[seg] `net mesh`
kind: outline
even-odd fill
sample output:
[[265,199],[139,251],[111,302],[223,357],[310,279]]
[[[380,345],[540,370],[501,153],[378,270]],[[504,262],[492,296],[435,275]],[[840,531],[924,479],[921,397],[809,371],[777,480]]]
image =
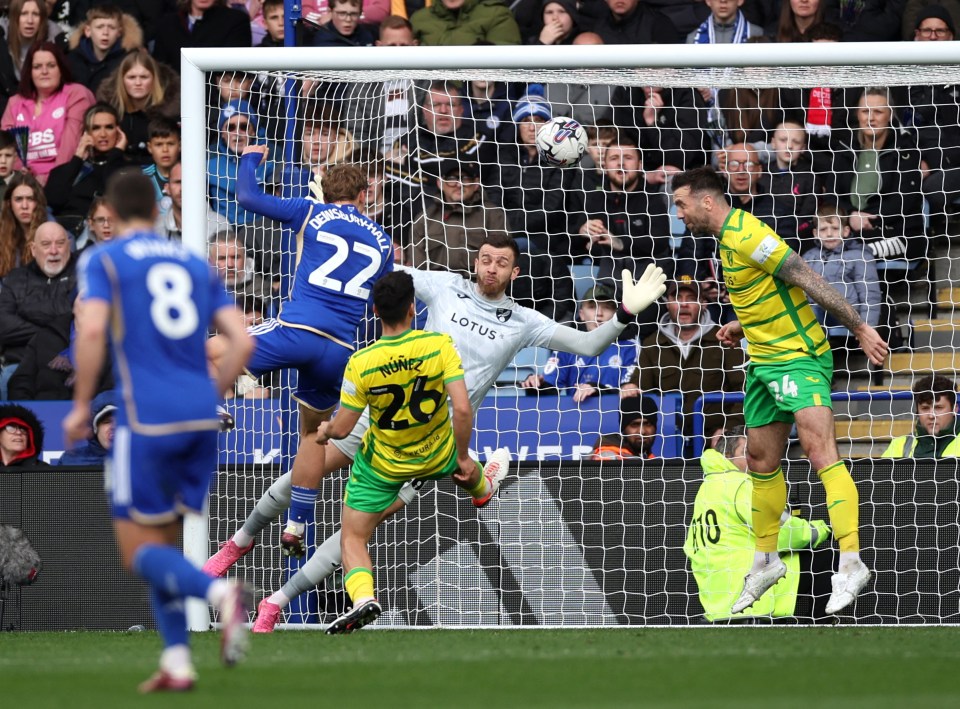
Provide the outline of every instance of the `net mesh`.
[[[717,324],[730,317],[715,238],[690,236],[672,203],[670,181],[674,171],[711,163],[730,178],[733,203],[755,213],[820,268],[892,345],[883,367],[870,365],[850,333],[830,319],[823,320],[835,360],[833,396],[840,456],[855,459],[864,525],[882,524],[888,510],[908,532],[889,539],[872,527],[865,558],[891,571],[856,618],[862,622],[941,622],[952,619],[951,598],[923,586],[935,546],[938,573],[957,571],[956,543],[908,541],[926,523],[922,504],[945,493],[947,481],[928,476],[923,490],[898,468],[867,488],[882,452],[915,446],[912,385],[928,372],[953,377],[958,368],[953,219],[960,197],[960,106],[955,65],[596,70],[336,71],[207,74],[209,230],[234,234],[245,252],[228,279],[254,321],[275,315],[295,268],[295,235],[244,211],[236,204],[236,152],[244,142],[267,143],[272,152],[258,179],[278,196],[306,196],[312,179],[331,164],[351,159],[369,168],[368,214],[388,228],[401,262],[470,273],[477,240],[498,229],[519,240],[523,253],[514,298],[561,323],[585,329],[582,302],[589,288],[601,282],[616,290],[620,266],[638,273],[648,261],[700,283],[701,311]],[[380,530],[371,547],[386,613],[381,625],[598,625],[696,622],[703,612],[682,548],[701,475],[696,463],[712,429],[741,423],[743,356],[734,352],[700,354],[705,328],[689,344],[666,325],[671,311],[661,308],[627,332],[618,351],[594,364],[534,347],[520,352],[501,376],[477,415],[474,448],[483,459],[497,446],[510,446],[513,461],[530,461],[491,509],[478,514],[451,485],[428,485],[415,503]],[[291,372],[260,381],[242,380],[230,409],[239,424],[223,441],[231,467],[221,478],[210,512],[211,551],[234,532],[278,472],[288,469],[298,441]],[[619,432],[623,387],[638,386],[659,413],[653,446],[632,453],[680,460],[676,466],[634,468],[620,463],[582,464],[603,435]],[[541,96],[553,115],[573,115],[591,131],[591,153],[570,169],[540,167],[513,113],[522,107],[536,116]],[[276,550],[280,528],[274,524],[236,570],[266,592],[281,586],[290,569]],[[341,580],[335,576],[288,609],[289,622],[327,621],[344,608]],[[817,210],[829,204],[851,213],[852,236],[833,252],[817,238]],[[343,475],[324,481],[314,534],[317,542],[337,529]],[[804,515],[828,518],[812,474],[801,462],[789,478]],[[582,229],[596,219],[613,238],[593,245]],[[901,585],[916,581],[919,606],[904,610]],[[370,316],[358,327],[358,343],[372,342],[377,328]],[[801,459],[803,449],[792,439],[786,456]],[[252,119],[245,131],[235,127],[237,113]],[[284,91],[298,97],[288,119]],[[229,251],[219,236],[210,257]],[[533,376],[539,395],[521,386]]]

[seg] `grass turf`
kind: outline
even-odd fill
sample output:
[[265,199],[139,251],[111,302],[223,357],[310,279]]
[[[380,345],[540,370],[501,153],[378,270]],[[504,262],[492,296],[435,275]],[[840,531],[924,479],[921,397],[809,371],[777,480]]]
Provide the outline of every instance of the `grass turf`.
[[160,647],[156,633],[0,633],[0,693],[4,706],[65,709],[157,706],[234,708],[299,706],[376,708],[381,707],[445,707],[499,709],[506,707],[738,707],[843,707],[873,709],[888,707],[960,707],[960,681],[955,673],[960,657],[960,628],[735,628],[476,631],[365,631],[348,636],[329,637],[317,632],[288,631],[254,637],[247,663],[230,670],[218,666],[218,635],[210,632],[194,636],[194,658],[201,678],[192,694],[137,696],[136,685],[155,670]]

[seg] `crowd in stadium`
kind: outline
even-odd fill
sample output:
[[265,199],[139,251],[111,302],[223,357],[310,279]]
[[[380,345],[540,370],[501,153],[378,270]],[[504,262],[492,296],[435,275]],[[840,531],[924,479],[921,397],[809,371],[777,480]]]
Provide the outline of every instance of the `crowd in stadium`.
[[[597,323],[617,296],[617,276],[624,267],[638,276],[650,262],[663,267],[673,283],[661,308],[653,307],[616,347],[616,377],[602,363],[554,358],[521,386],[564,390],[581,400],[603,389],[621,390],[624,402],[641,391],[680,391],[688,409],[701,391],[740,390],[743,354],[720,348],[715,329],[732,317],[713,240],[694,237],[676,217],[668,189],[675,172],[711,163],[728,179],[731,202],[769,224],[873,325],[888,326],[897,318],[889,299],[896,284],[931,284],[928,257],[960,194],[960,94],[951,86],[738,89],[635,87],[571,83],[523,84],[391,81],[362,84],[305,78],[296,84],[295,122],[288,126],[283,84],[270,74],[223,73],[209,79],[208,254],[253,323],[274,314],[284,293],[276,226],[243,209],[235,198],[239,155],[247,145],[265,143],[273,149],[256,176],[280,196],[306,196],[315,177],[337,162],[358,162],[369,170],[368,215],[388,228],[399,263],[472,275],[472,255],[489,233],[508,233],[522,246],[521,271],[511,295],[560,322]],[[113,234],[101,197],[108,177],[123,166],[138,165],[155,181],[160,216],[156,230],[174,239],[182,234],[178,54],[183,47],[268,47],[284,45],[283,0],[115,0],[9,0],[0,46],[0,400],[69,399],[72,372],[69,353],[77,255]],[[537,45],[954,40],[960,2],[851,0],[444,0],[322,0],[304,3],[295,41],[302,46]],[[578,167],[565,169],[544,165],[535,146],[536,129],[554,116],[571,116],[586,127],[591,146]],[[243,387],[244,396],[270,396],[269,382]],[[587,293],[574,274],[584,267],[597,285]],[[933,309],[935,297],[929,290],[918,299]]]

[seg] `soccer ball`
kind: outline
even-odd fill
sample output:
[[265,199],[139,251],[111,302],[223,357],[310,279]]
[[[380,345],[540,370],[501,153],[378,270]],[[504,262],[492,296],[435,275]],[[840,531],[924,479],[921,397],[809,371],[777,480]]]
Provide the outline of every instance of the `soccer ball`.
[[586,132],[582,125],[574,119],[567,117],[554,117],[541,126],[537,133],[536,142],[537,148],[542,159],[550,165],[561,167],[569,167],[577,164],[588,147],[588,140]]

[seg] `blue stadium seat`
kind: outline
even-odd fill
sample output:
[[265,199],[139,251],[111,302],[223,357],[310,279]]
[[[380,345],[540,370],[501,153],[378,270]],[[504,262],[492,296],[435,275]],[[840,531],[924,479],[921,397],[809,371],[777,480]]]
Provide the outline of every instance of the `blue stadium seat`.
[[582,300],[587,291],[595,284],[599,272],[599,268],[591,264],[574,264],[569,267],[570,272],[573,280],[575,297],[578,302]]

